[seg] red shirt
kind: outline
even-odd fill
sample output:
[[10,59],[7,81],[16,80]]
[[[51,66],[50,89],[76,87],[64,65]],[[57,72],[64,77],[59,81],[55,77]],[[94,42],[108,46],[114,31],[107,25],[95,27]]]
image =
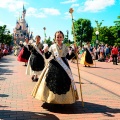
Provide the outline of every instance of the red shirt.
[[118,49],[117,48],[113,48],[112,50],[112,54],[115,55],[119,54],[118,53]]

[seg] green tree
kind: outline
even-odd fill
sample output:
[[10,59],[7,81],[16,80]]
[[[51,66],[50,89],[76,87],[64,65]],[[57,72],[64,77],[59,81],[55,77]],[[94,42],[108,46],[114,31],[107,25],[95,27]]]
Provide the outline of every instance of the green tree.
[[96,30],[98,30],[99,32],[101,25],[102,27],[102,24],[104,20],[103,19],[100,23],[96,20],[95,19],[96,26]]
[[105,27],[102,27],[98,30],[100,30],[99,38],[99,42],[102,43],[107,44],[105,43],[109,44],[109,41],[112,41],[108,38],[110,38],[110,36],[112,36],[108,27],[107,26],[103,26]]
[[11,35],[9,30],[6,28],[8,26],[4,25],[2,26],[0,26],[0,43],[2,43],[10,45],[12,41],[12,35]]
[[91,21],[87,19],[83,19],[81,18],[79,19],[74,22],[74,26],[75,28],[74,29],[77,43],[82,47],[82,43],[85,42],[91,42],[92,38],[93,27],[91,25]]
[[48,46],[52,45],[52,42],[49,36],[48,40],[47,38],[45,43],[49,44],[48,45]]
[[[106,44],[110,45],[114,45],[114,44],[116,40],[116,27],[114,26],[109,26],[111,27],[105,26],[101,27],[99,29],[100,32],[99,33],[98,41],[99,39],[99,44],[103,43]],[[96,35],[95,32],[97,29],[95,26],[92,38],[92,43],[96,44],[95,43],[96,39]]]
[[117,19],[119,20],[114,21],[115,25],[118,31],[119,29],[120,31],[120,16],[117,16]]
[[116,28],[117,38],[115,42],[115,45],[120,46],[120,38],[119,37],[120,35],[118,35],[118,31],[120,31],[120,16],[117,16],[117,20],[115,21],[114,21]]

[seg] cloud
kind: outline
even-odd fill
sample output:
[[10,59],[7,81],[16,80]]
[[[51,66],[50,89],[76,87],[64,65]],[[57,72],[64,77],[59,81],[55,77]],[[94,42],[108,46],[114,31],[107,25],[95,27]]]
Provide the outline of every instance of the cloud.
[[64,13],[65,15],[64,19],[68,19],[72,17],[71,16],[69,12],[66,12]]
[[41,8],[40,11],[47,15],[60,15],[60,13],[58,9],[50,8]]
[[116,0],[88,0],[84,3],[83,4],[83,5],[79,7],[78,12],[84,12],[88,11],[93,12],[99,12],[101,10],[105,9],[106,7],[114,5],[115,1]]
[[23,4],[28,4],[23,0],[0,0],[0,8],[3,8],[8,9],[8,10],[13,12],[14,11],[21,9],[23,6]]
[[72,3],[71,8],[78,7],[79,7],[79,4],[73,4]]
[[78,0],[67,0],[63,2],[59,2],[62,4],[67,4],[76,2]]
[[[0,8],[4,8],[7,9],[12,12],[15,12],[15,16],[18,17],[20,15],[22,14],[18,11],[22,11],[21,10],[23,6],[23,4],[26,5],[24,4],[29,4],[23,0],[0,0]],[[52,8],[42,8],[38,10],[38,9],[32,7],[28,7],[30,8],[27,8],[26,12],[26,16],[31,16],[39,18],[44,18],[48,16],[46,15],[60,15],[60,14],[59,10]]]
[[39,18],[44,18],[48,16],[49,15],[55,16],[56,15],[60,15],[60,14],[59,10],[52,8],[40,8],[39,10],[35,8],[31,7],[29,7],[26,12],[26,16],[33,16]]
[[45,18],[47,16],[41,12],[39,12],[36,8],[30,7],[29,7],[26,12],[26,16],[30,16],[38,18]]

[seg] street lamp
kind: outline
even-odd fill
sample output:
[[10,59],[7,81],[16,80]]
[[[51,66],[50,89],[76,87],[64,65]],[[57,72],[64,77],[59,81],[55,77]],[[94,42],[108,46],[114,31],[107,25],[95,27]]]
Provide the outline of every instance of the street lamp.
[[45,30],[46,32],[46,27],[43,27],[44,33],[45,39],[44,37],[44,42],[46,42],[46,34]]
[[69,39],[69,31],[67,29],[66,33],[67,31],[67,42],[70,42],[68,41]]
[[99,31],[97,31],[95,32],[96,36],[96,47],[97,47],[99,42],[98,39]]

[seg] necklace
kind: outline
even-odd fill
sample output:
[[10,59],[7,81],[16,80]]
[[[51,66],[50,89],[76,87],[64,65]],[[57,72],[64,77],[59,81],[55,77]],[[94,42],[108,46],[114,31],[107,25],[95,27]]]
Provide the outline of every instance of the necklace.
[[62,44],[60,45],[57,44],[57,46],[60,56],[61,56],[63,52],[62,48],[63,49],[62,47],[64,46]]

